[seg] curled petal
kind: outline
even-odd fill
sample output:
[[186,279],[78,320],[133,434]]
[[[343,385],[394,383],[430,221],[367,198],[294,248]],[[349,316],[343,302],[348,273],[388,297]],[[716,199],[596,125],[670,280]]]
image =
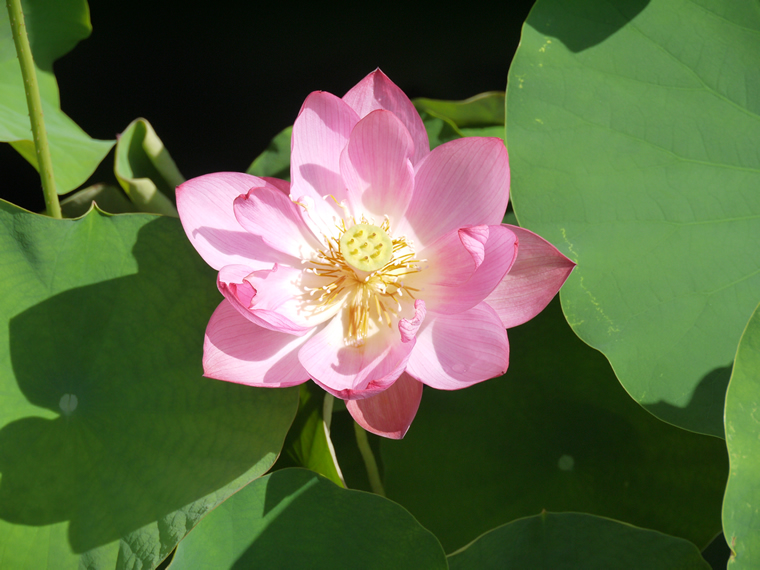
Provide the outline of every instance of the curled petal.
[[401,336],[402,342],[407,343],[411,341],[415,338],[416,334],[425,318],[426,313],[424,301],[417,299],[414,304],[415,310],[415,316],[411,319],[403,318],[399,320],[398,326]]
[[299,211],[300,206],[291,201],[281,190],[271,187],[261,187],[252,189],[234,200],[234,213],[239,225],[249,232],[260,237],[269,247],[298,259],[308,259],[319,248],[320,244],[303,220]]
[[544,309],[559,290],[576,265],[556,249],[553,245],[531,231],[515,226],[505,225],[520,238],[516,261],[508,273],[486,300],[499,316],[505,328],[510,328],[521,324],[531,319]]
[[510,269],[516,258],[518,247],[516,235],[504,225],[463,228],[451,232],[420,253],[420,257],[427,260],[427,269],[411,275],[404,282],[419,291],[415,295],[425,299],[427,309],[434,312],[452,314],[467,310],[482,302],[498,285]]
[[341,172],[348,191],[348,200],[353,214],[358,219],[361,214],[373,215],[379,222],[386,214],[390,219],[392,225],[401,219],[412,196],[414,184],[414,171],[410,159],[414,151],[413,143],[408,131],[398,118],[389,111],[376,110],[360,120],[353,130],[347,145],[341,156]]
[[301,317],[298,308],[296,295],[301,291],[293,284],[297,276],[292,268],[276,265],[254,271],[249,266],[225,266],[219,273],[217,280],[218,288],[227,301],[244,317],[259,326],[280,332],[301,336],[307,333],[314,325]]
[[393,439],[402,439],[408,430],[419,408],[423,390],[423,385],[408,374],[402,373],[396,381],[387,389],[374,396],[364,399],[347,401],[346,406],[349,412],[357,423],[366,430],[377,435]]
[[338,203],[346,199],[345,187],[340,172],[340,156],[347,143],[351,132],[359,117],[345,102],[330,93],[322,92],[314,92],[307,97],[293,126],[291,162],[291,183],[290,196],[294,201],[307,198],[311,207],[316,209],[316,218],[331,220],[333,216],[339,216],[343,213],[333,200],[323,200],[327,196],[333,196]]
[[509,187],[509,170],[507,153],[503,140],[494,138],[468,137],[451,141],[435,148],[416,168],[414,193],[406,213],[406,225],[402,224],[399,230],[401,234],[415,236],[418,246],[423,247],[433,242],[442,235],[457,228],[470,226],[499,224],[506,210]]
[[262,241],[260,237],[252,235],[244,230],[236,220],[233,208],[233,201],[240,195],[255,187],[269,186],[266,180],[247,174],[224,172],[201,176],[187,181],[176,189],[177,207],[182,225],[190,241],[201,256],[210,266],[218,270],[227,265],[246,264],[253,260],[274,262],[283,258]]
[[503,374],[507,371],[509,356],[509,348],[506,331],[494,310],[484,302],[467,311],[451,315],[438,315],[434,320],[425,323],[417,334],[417,342],[405,370],[416,379],[436,389],[449,390],[460,389]]
[[300,362],[309,373],[314,381],[324,389],[339,398],[344,400],[365,398],[383,391],[395,381],[403,371],[415,341],[404,343],[394,329],[381,326],[378,331],[367,338],[362,346],[349,346],[344,341],[348,327],[348,311],[344,310],[332,319],[302,347],[299,353]]
[[383,72],[378,69],[368,75],[348,92],[342,99],[361,117],[365,117],[374,110],[383,109],[391,112],[399,118],[410,134],[414,143],[414,152],[411,158],[413,164],[417,164],[421,160],[429,153],[429,143],[427,133],[419,114],[412,103],[399,87],[394,84]]
[[309,376],[298,360],[297,353],[301,346],[308,340],[309,336],[298,337],[259,327],[243,317],[228,301],[224,300],[213,313],[206,330],[203,361],[204,375],[211,378],[237,383],[263,387],[285,387],[300,384],[308,380]]

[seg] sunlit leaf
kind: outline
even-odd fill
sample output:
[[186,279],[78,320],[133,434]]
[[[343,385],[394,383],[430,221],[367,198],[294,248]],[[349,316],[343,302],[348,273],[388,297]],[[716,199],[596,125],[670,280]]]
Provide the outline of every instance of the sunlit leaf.
[[510,153],[513,203],[520,223],[550,240],[578,264],[562,292],[563,309],[573,329],[582,339],[605,354],[628,393],[657,417],[684,428],[721,437],[724,395],[737,343],[760,290],[760,154],[756,151],[760,140],[760,13],[757,2],[729,0],[577,0],[538,0],[524,27],[521,43],[510,71],[507,98],[507,140]]
[[741,339],[726,397],[725,417],[726,439],[729,454],[730,472],[723,507],[724,534],[733,552],[729,567],[733,570],[757,568],[760,564],[760,520],[757,515],[760,504],[760,417],[758,413],[760,406],[760,306],[758,306],[746,327]]

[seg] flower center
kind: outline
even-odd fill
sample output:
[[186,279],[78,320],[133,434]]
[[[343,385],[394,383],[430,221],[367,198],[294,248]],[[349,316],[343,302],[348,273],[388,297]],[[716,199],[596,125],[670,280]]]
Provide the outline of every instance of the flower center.
[[412,304],[417,289],[404,285],[404,276],[419,272],[422,260],[417,259],[412,247],[404,237],[391,238],[389,220],[385,220],[381,226],[376,226],[363,217],[347,229],[343,219],[337,226],[340,235],[325,238],[326,249],[318,252],[317,257],[308,261],[310,266],[305,271],[322,282],[304,289],[313,300],[311,306],[316,309],[325,308],[337,301],[342,303],[348,314],[345,342],[347,346],[359,346],[382,325],[392,327],[394,322],[401,317],[402,305]]
[[344,232],[340,238],[340,252],[347,264],[353,268],[365,272],[373,272],[385,266],[391,258],[393,253],[393,246],[392,241],[386,232],[380,227],[365,223],[361,223],[353,226]]

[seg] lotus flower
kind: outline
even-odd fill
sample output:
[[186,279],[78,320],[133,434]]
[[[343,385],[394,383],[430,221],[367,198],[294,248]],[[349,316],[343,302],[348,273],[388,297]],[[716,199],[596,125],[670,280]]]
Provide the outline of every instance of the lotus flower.
[[309,94],[292,128],[291,182],[236,173],[214,173],[189,180],[177,188],[178,211],[188,238],[206,262],[219,271],[217,285],[224,298],[211,317],[205,336],[203,367],[207,377],[259,387],[288,387],[311,379],[329,393],[344,400],[353,418],[368,431],[390,438],[403,438],[419,407],[424,384],[436,389],[457,390],[502,374],[508,369],[509,350],[506,329],[528,321],[545,307],[575,266],[544,239],[522,228],[500,224],[508,203],[509,171],[507,152],[502,139],[473,137],[453,140],[430,151],[426,130],[411,101],[378,69],[340,98],[324,91]]

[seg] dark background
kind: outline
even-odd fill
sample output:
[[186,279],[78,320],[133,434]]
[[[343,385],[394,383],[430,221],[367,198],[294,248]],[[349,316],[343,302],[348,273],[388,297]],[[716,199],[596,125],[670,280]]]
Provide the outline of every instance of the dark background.
[[[186,178],[221,170],[244,171],[275,134],[293,122],[305,97],[313,90],[325,90],[340,96],[378,66],[411,97],[462,99],[484,91],[505,89],[509,65],[519,42],[521,27],[534,1],[458,4],[455,10],[443,2],[398,4],[375,2],[357,2],[349,8],[338,4],[275,2],[230,3],[91,0],[92,35],[54,65],[61,93],[61,108],[93,138],[112,139],[138,116],[149,120]],[[34,211],[45,210],[37,172],[7,144],[0,144],[0,197]],[[113,182],[113,153],[109,155],[89,182]]]

